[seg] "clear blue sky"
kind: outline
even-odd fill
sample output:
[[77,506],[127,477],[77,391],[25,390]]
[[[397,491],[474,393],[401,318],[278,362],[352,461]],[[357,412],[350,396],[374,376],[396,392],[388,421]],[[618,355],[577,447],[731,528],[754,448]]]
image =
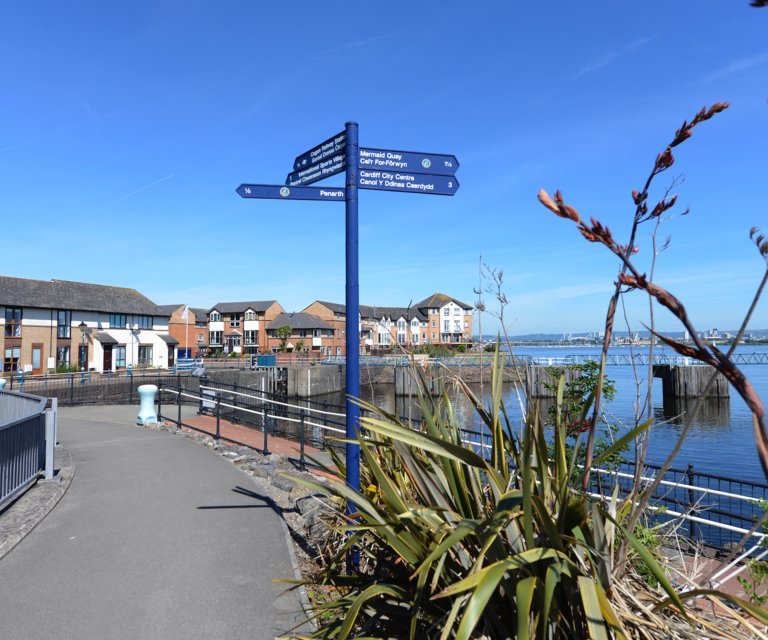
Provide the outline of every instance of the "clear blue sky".
[[[156,302],[210,306],[219,301],[276,298],[289,310],[299,310],[316,298],[344,302],[344,204],[242,200],[233,191],[242,182],[282,183],[296,156],[342,129],[346,119],[359,121],[361,146],[456,154],[461,188],[454,198],[360,190],[361,303],[404,306],[439,290],[472,304],[480,259],[504,271],[511,333],[599,330],[618,267],[614,259],[536,203],[537,189],[562,189],[569,203],[607,224],[625,239],[633,211],[630,196],[682,121],[712,102],[728,100],[733,107],[703,126],[677,152],[676,166],[658,183],[657,197],[673,176],[685,175],[678,201],[692,213],[663,225],[660,235],[672,235],[671,248],[660,256],[656,279],[686,301],[698,327],[736,328],[765,267],[747,237],[751,225],[767,227],[765,142],[768,138],[768,12],[741,1],[485,3],[254,2],[146,1],[97,3],[77,1],[10,3],[0,22],[0,202],[2,275],[41,279],[57,278],[134,287]],[[640,262],[650,260],[650,226],[640,231]],[[768,328],[768,302],[761,303],[752,327]],[[636,329],[646,303],[636,298],[629,309]],[[673,331],[679,327],[662,312],[659,325]],[[321,184],[342,185],[341,175]],[[486,317],[485,331],[498,325]]]

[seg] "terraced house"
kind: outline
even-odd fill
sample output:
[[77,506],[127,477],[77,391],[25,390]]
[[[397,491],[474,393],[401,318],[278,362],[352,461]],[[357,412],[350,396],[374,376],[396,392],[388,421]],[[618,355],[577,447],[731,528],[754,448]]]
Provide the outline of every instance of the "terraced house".
[[[395,307],[360,305],[360,353],[369,353],[378,349],[388,349],[397,344],[415,346],[430,344],[441,345],[470,344],[473,330],[473,307],[445,294],[436,293],[421,301],[406,307]],[[344,304],[321,301],[315,301],[303,310],[331,324],[339,338],[339,345],[343,350],[346,309]]]
[[134,289],[58,280],[42,281],[0,276],[0,351],[3,355],[3,373],[21,371],[34,374],[75,367],[79,370],[113,371],[130,367],[167,367],[178,342],[168,334],[168,317],[150,300]]
[[208,353],[256,354],[269,351],[266,325],[285,310],[275,299],[265,301],[220,302],[208,310]]

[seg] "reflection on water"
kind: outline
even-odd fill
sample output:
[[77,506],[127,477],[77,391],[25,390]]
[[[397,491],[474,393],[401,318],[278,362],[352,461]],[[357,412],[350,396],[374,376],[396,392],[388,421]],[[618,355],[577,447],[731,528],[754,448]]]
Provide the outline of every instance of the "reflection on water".
[[[711,427],[730,430],[731,426],[731,410],[729,398],[701,398],[699,407],[693,420],[694,426]],[[684,424],[687,418],[693,411],[698,399],[694,398],[665,398],[660,412],[657,406],[655,410],[655,416],[658,421],[666,420],[674,424]]]

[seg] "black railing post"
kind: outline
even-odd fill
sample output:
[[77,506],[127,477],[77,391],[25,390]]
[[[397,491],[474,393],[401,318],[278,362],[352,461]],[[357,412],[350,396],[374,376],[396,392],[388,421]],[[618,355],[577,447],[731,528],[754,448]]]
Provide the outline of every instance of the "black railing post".
[[269,416],[268,409],[265,408],[263,415],[263,432],[264,436],[263,449],[263,455],[269,455],[268,444],[268,428]]
[[325,448],[326,428],[328,424],[327,413],[326,415],[327,409],[327,403],[324,399],[323,404],[323,409],[322,420],[323,428],[321,441],[323,450]]
[[232,396],[232,405],[233,405],[231,422],[234,424],[238,424],[237,411],[237,399],[238,397],[235,390]]
[[[694,481],[694,468],[692,464],[688,464],[685,472],[689,487],[688,491],[689,513],[690,516],[695,516],[695,499],[693,487]],[[689,535],[692,541],[696,541],[696,525],[695,521],[691,520],[689,522]]]
[[300,411],[300,468],[301,472],[306,470],[305,463],[305,416],[306,412],[302,409]]
[[221,408],[221,400],[219,392],[215,392],[216,412],[216,432],[215,439],[218,441],[220,438],[220,430]]
[[157,412],[157,416],[158,422],[162,422],[162,383],[159,379],[158,382],[157,405],[158,407]]
[[74,404],[73,395],[74,397],[74,377],[72,373],[70,373],[70,405]]

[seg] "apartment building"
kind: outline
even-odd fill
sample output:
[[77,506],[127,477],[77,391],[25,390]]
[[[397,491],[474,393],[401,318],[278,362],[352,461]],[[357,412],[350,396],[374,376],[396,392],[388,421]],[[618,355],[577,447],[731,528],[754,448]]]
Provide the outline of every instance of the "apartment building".
[[[182,304],[174,304],[172,305],[158,305],[158,309],[169,316],[169,333],[171,337],[177,340],[176,357],[181,358],[189,358],[201,356],[206,353],[208,342],[208,309],[190,307]],[[169,362],[169,367],[174,363]]]
[[276,300],[261,301],[225,302],[219,303],[207,311],[208,329],[208,354],[216,352],[242,354],[255,354],[270,351],[266,327],[275,318],[285,311]]
[[168,317],[157,305],[134,289],[96,284],[57,280],[41,281],[0,276],[0,351],[3,355],[3,373],[19,371],[35,374],[76,367],[80,370],[111,371],[133,367],[167,367],[173,358],[177,341],[169,335]]
[[[361,353],[368,353],[375,350],[392,348],[396,344],[413,347],[426,344],[447,345],[467,344],[471,341],[473,325],[473,307],[445,294],[437,293],[407,307],[395,307],[360,305],[359,331]],[[340,349],[344,352],[344,334],[346,319],[345,305],[323,301],[315,301],[303,310],[331,324],[338,336]]]

